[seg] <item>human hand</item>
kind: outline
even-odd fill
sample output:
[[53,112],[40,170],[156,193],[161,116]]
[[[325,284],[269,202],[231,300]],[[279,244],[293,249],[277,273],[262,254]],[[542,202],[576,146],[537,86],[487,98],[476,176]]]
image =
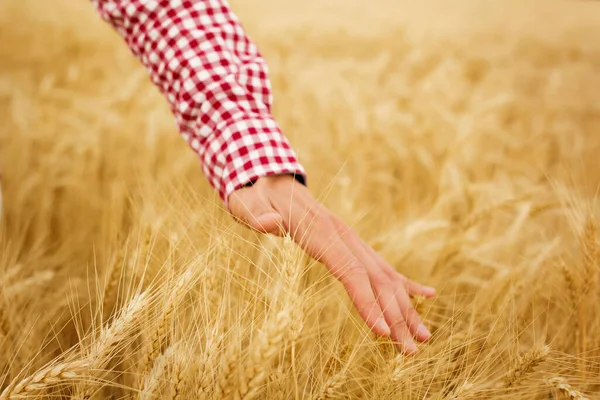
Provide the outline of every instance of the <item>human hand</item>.
[[277,175],[259,178],[254,185],[238,189],[229,197],[229,208],[232,215],[239,221],[260,232],[281,235],[288,233],[311,257],[325,265],[328,269],[343,285],[362,318],[376,334],[391,337],[398,345],[399,350],[406,354],[413,354],[417,350],[413,337],[420,341],[427,341],[431,336],[412,304],[410,296],[421,295],[427,298],[435,296],[435,289],[411,281],[390,266],[348,226],[316,200],[307,187],[299,183],[290,175]]

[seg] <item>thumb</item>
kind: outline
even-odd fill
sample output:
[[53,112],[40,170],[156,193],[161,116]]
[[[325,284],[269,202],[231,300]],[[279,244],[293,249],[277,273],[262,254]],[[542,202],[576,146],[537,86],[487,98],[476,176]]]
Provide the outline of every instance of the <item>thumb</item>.
[[232,215],[254,229],[262,233],[268,233],[278,235],[282,234],[283,220],[280,214],[272,207],[266,193],[259,187],[253,186],[240,189],[232,194],[230,198],[229,204]]

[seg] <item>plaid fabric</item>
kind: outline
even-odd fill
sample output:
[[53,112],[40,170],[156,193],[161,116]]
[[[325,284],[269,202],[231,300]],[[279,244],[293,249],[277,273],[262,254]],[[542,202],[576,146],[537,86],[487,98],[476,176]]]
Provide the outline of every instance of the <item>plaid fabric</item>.
[[270,112],[273,99],[265,61],[254,43],[249,39],[240,23],[225,0],[92,0],[101,17],[113,26],[125,41],[134,55],[142,62],[149,72],[152,81],[168,99],[182,136],[199,156],[206,176],[227,206],[229,195],[235,190],[263,176],[287,173],[295,174],[302,183],[306,183],[306,175],[295,154]]

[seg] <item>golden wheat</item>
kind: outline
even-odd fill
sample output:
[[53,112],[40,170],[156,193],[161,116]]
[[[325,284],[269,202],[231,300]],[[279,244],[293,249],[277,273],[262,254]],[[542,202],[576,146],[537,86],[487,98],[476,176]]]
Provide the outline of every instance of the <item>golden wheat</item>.
[[433,337],[412,358],[397,354],[391,340],[377,337],[365,326],[340,283],[296,246],[290,237],[262,236],[234,222],[204,178],[198,159],[179,136],[168,104],[123,42],[85,1],[4,0],[0,2],[0,158],[3,206],[0,228],[0,399],[32,398],[81,399],[329,399],[484,399],[600,398],[600,364],[598,188],[600,61],[600,9],[597,2],[536,0],[479,1],[331,0],[230,1],[268,62],[274,97],[273,114],[294,146],[308,173],[310,188],[320,201],[347,223],[398,272],[438,290],[435,299],[412,298]]

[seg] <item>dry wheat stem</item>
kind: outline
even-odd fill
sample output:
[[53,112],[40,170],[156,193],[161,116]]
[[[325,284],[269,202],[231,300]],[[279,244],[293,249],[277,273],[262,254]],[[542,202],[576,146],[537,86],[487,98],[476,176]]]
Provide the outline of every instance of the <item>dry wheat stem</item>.
[[110,263],[109,272],[106,279],[105,284],[103,298],[103,307],[104,319],[107,319],[111,312],[113,305],[116,301],[118,290],[119,282],[123,273],[122,274],[123,261],[122,250],[120,250],[116,256],[114,261]]
[[591,216],[586,222],[582,236],[582,240],[585,278],[582,287],[582,291],[583,295],[587,295],[592,288],[594,287],[597,280],[598,266],[599,247],[597,240],[597,226],[595,221]]

